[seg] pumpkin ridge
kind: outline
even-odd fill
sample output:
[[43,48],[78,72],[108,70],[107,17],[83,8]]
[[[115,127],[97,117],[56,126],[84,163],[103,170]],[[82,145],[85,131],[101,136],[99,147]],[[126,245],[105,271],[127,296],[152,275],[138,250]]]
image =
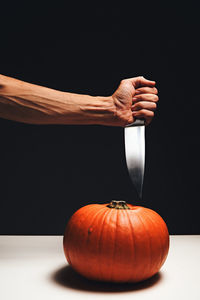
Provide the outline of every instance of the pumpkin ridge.
[[[100,210],[99,209],[95,215],[94,215],[90,224],[90,225],[87,226],[88,229],[87,230],[92,227],[99,217],[101,217],[103,211],[106,212],[107,210],[104,205]],[[90,237],[88,233],[86,241],[86,246],[88,249],[89,239]],[[86,259],[87,261],[89,260],[87,259]],[[89,268],[88,269],[89,271]]]
[[[72,240],[71,238],[72,228],[74,231],[73,224],[71,224],[71,227],[70,225],[68,233],[66,237],[67,237],[68,242],[69,244]],[[97,208],[94,206],[92,207],[90,207],[90,209],[84,219],[84,222],[90,214],[91,213]],[[69,259],[71,262],[70,256],[71,256],[70,252],[71,251],[66,249],[71,247],[66,247],[65,249]],[[73,253],[73,254],[76,258],[77,256],[77,254],[75,250]],[[82,212],[82,214],[85,214],[85,212]],[[75,217],[77,216],[75,215],[74,215]]]
[[[134,256],[136,258],[136,250],[134,238],[134,228],[131,221],[129,212],[127,210],[126,214],[129,221],[130,226],[132,234],[131,236],[132,236],[133,251],[133,261],[133,265],[134,263],[134,262],[136,259],[134,259]],[[132,277],[130,275],[130,281]]]
[[[101,230],[99,236],[98,243],[98,247],[99,257],[101,257],[101,243],[102,235],[104,227],[106,217],[107,217],[108,214],[109,216],[110,210],[106,210],[108,211],[105,211],[103,218],[103,220],[101,226]],[[100,278],[102,273],[101,270],[101,261],[99,258],[99,272]]]
[[[160,249],[163,251],[159,251],[160,255],[160,260],[159,265],[160,267],[163,260],[164,256],[164,251],[162,243],[160,236],[159,234]],[[149,214],[148,215],[146,211],[144,212],[148,220],[149,219],[150,220],[154,227],[155,228],[157,227],[157,223],[155,227],[155,223],[152,219]]]
[[[167,257],[169,249],[169,245],[170,241],[169,236],[169,232],[167,226],[165,222],[160,215],[155,212],[156,211],[151,210],[152,215],[156,215],[156,213],[158,217],[162,219],[161,220],[164,222],[163,232],[161,233],[165,234],[164,233],[168,236],[167,243],[167,249],[168,249],[166,253],[165,252],[165,251],[163,251],[164,255],[163,253],[163,259],[160,267],[162,267],[162,266],[164,263]],[[166,246],[165,242],[164,244],[163,242],[163,249],[165,250]],[[162,235],[161,235],[162,237],[164,236]]]
[[[149,266],[148,265],[147,271],[148,269],[149,268],[149,271],[151,271],[152,265],[151,267],[152,263],[152,252],[151,237],[149,231],[146,227],[143,221],[143,220],[140,215],[138,215],[137,211],[136,214],[140,221],[143,226],[145,233],[146,231],[149,239],[149,240],[150,255],[149,256],[150,260],[149,258]],[[143,274],[143,276],[145,272],[145,268]],[[148,275],[148,272],[147,273]]]
[[[96,219],[99,215],[99,213],[100,215],[102,211],[105,210],[105,207],[100,208],[102,209],[96,211],[96,212],[92,217],[92,219],[90,219],[91,222],[87,224],[88,230],[90,229],[96,220]],[[87,235],[86,244],[88,242],[89,236],[90,235]]]
[[[152,209],[148,209],[151,211],[151,214],[158,217],[158,216],[164,221],[165,225],[165,229],[164,228],[163,232],[166,231],[165,232],[169,237],[169,232],[166,224],[162,217],[153,210]],[[168,237],[168,251],[169,249],[169,242],[170,242]]]
[[[115,212],[115,210],[111,209],[109,209],[110,212],[109,217],[110,215],[109,221],[110,221],[112,217]],[[109,273],[110,277],[110,281],[112,278],[112,270],[110,267],[110,275]],[[116,247],[113,247],[113,254],[114,252],[114,248]],[[112,260],[110,265],[112,266]],[[113,257],[113,256],[114,255],[110,256]],[[114,240],[115,240],[115,239],[114,238]],[[108,275],[108,277],[109,277],[109,276]]]
[[118,224],[118,211],[117,209],[115,210],[116,209],[113,210],[115,215],[116,215],[115,231],[114,245],[113,250],[113,252],[111,266],[110,279],[113,280],[113,275],[114,267],[113,267],[114,265],[115,257],[116,241],[117,232]]

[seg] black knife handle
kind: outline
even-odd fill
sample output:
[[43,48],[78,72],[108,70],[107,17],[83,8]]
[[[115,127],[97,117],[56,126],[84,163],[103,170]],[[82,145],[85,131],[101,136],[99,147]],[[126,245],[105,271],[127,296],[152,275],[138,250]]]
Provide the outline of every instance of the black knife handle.
[[144,126],[145,124],[145,120],[143,119],[137,119],[132,123],[125,126],[127,127],[131,127],[140,126]]

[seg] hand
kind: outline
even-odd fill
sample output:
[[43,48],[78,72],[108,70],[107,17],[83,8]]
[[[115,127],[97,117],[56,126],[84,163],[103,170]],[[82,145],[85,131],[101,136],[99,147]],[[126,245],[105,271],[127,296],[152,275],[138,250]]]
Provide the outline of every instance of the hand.
[[122,80],[118,88],[112,96],[113,102],[114,102],[116,122],[115,126],[121,126],[125,127],[126,125],[130,124],[135,121],[135,118],[143,118],[145,121],[145,125],[148,125],[152,120],[157,106],[156,103],[159,99],[157,95],[158,91],[155,87],[155,81],[151,81],[146,79],[142,76],[131,78]]

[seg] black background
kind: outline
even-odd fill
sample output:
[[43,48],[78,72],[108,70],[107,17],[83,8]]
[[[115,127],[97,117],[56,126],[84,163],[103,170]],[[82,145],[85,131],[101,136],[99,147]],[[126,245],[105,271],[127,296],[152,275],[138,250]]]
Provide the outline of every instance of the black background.
[[26,81],[64,91],[94,95],[111,95],[117,87],[121,79],[141,75],[156,81],[160,100],[155,117],[151,125],[146,128],[146,167],[143,200],[138,201],[126,169],[124,151],[123,128],[96,126],[29,125],[0,119],[1,138],[0,157],[0,197],[1,201],[0,218],[0,234],[63,234],[66,223],[71,215],[81,206],[91,203],[98,203],[108,202],[112,199],[125,199],[129,202],[155,209],[164,219],[171,234],[200,234],[199,201],[199,178],[198,174],[199,150],[198,110],[199,106],[199,31],[200,27],[199,10],[196,4],[192,2],[166,1],[155,4],[148,2],[115,3],[111,8],[94,1],[89,7],[84,3],[65,1],[65,5],[58,2],[53,4],[43,2],[38,5],[36,1],[17,2],[1,6],[0,61],[0,73]]

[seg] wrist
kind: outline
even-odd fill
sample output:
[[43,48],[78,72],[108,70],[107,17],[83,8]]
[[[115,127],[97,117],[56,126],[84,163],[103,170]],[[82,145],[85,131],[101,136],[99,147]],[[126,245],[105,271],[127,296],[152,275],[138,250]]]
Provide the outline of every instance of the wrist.
[[85,102],[84,105],[80,105],[80,108],[83,113],[84,118],[87,123],[87,124],[106,125],[111,125],[115,116],[115,108],[113,100],[113,98],[108,96],[107,97],[97,96],[93,96],[95,97],[90,96],[86,104]]

